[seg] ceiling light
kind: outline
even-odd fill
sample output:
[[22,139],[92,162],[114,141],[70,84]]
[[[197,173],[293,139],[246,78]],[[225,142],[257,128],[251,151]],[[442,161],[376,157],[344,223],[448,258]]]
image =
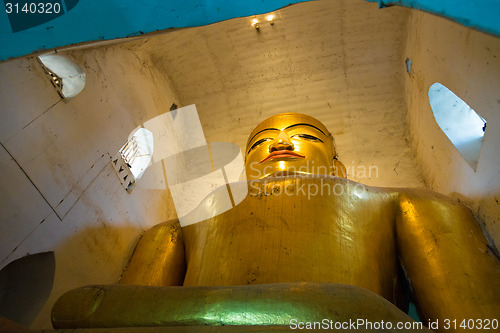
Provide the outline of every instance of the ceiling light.
[[252,20],[252,27],[257,28],[255,29],[259,29],[260,27],[258,23],[260,22],[255,18]]

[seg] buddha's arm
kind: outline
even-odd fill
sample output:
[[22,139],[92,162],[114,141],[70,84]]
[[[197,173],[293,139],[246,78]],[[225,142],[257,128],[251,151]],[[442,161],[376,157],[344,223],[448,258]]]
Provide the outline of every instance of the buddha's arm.
[[[463,319],[470,320],[499,319],[500,313],[500,262],[489,247],[486,239],[471,212],[464,206],[448,198],[433,192],[416,190],[399,194],[399,200],[401,211],[396,224],[397,244],[402,263],[411,283],[416,301],[424,321],[439,319],[440,330],[444,329],[445,320],[456,320],[458,331],[462,331],[459,326]],[[479,321],[473,326],[478,329]],[[450,333],[455,330],[442,330]],[[451,329],[455,325],[451,321]]]
[[178,220],[176,220],[156,225],[145,233],[139,241],[135,249],[131,259],[119,282],[121,284],[149,285],[150,286],[178,286],[182,285],[184,278],[186,269],[183,238],[182,237],[182,231]]

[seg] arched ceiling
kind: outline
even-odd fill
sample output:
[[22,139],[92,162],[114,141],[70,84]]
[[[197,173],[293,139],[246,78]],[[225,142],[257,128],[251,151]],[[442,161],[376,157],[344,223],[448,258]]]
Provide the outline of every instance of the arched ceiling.
[[[145,69],[153,68],[170,80],[181,106],[196,104],[208,142],[227,141],[237,143],[244,150],[248,134],[255,125],[269,116],[282,112],[300,112],[310,114],[322,120],[334,135],[340,157],[348,168],[377,166],[379,174],[368,179],[352,178],[372,185],[415,186],[422,185],[407,139],[405,119],[406,114],[403,81],[406,71],[404,49],[406,37],[406,26],[410,10],[398,6],[379,11],[376,4],[360,0],[323,1],[296,4],[275,12],[274,24],[262,23],[258,31],[251,25],[253,17],[233,19],[203,27],[175,30],[118,44],[115,48],[134,54],[141,59]],[[69,53],[77,60],[82,57],[80,49]],[[260,20],[266,17],[256,16]]]
[[[45,50],[84,42],[114,39],[140,35],[147,33],[173,28],[200,26],[233,18],[263,13],[295,3],[309,0],[249,0],[245,1],[211,0],[153,1],[138,3],[133,0],[107,1],[91,0],[82,1],[76,0],[50,0],[43,2],[42,6],[24,0],[17,2],[5,1],[5,11],[0,11],[0,60],[26,55],[41,50]],[[433,1],[423,0],[366,0],[376,2],[382,7],[400,5],[422,10],[449,18],[467,26],[496,35],[500,35],[500,24],[497,18],[500,5],[496,0],[469,1],[465,0],[437,0]]]

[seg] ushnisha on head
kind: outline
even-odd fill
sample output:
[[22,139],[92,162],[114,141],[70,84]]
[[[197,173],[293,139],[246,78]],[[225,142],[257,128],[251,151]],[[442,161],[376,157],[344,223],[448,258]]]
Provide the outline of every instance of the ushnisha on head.
[[257,179],[274,176],[297,174],[315,174],[345,177],[345,167],[337,158],[333,138],[326,127],[318,120],[308,115],[296,113],[283,113],[271,117],[263,121],[253,130],[248,139],[245,153],[247,158],[245,164],[247,179]]

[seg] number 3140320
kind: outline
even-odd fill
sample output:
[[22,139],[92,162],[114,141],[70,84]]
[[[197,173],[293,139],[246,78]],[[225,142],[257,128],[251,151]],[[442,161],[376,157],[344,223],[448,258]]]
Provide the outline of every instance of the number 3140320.
[[49,2],[45,3],[25,3],[21,5],[18,3],[6,3],[5,5],[7,15],[12,13],[17,14],[21,13],[30,14],[56,14],[60,13],[61,9],[60,3],[52,3]]

